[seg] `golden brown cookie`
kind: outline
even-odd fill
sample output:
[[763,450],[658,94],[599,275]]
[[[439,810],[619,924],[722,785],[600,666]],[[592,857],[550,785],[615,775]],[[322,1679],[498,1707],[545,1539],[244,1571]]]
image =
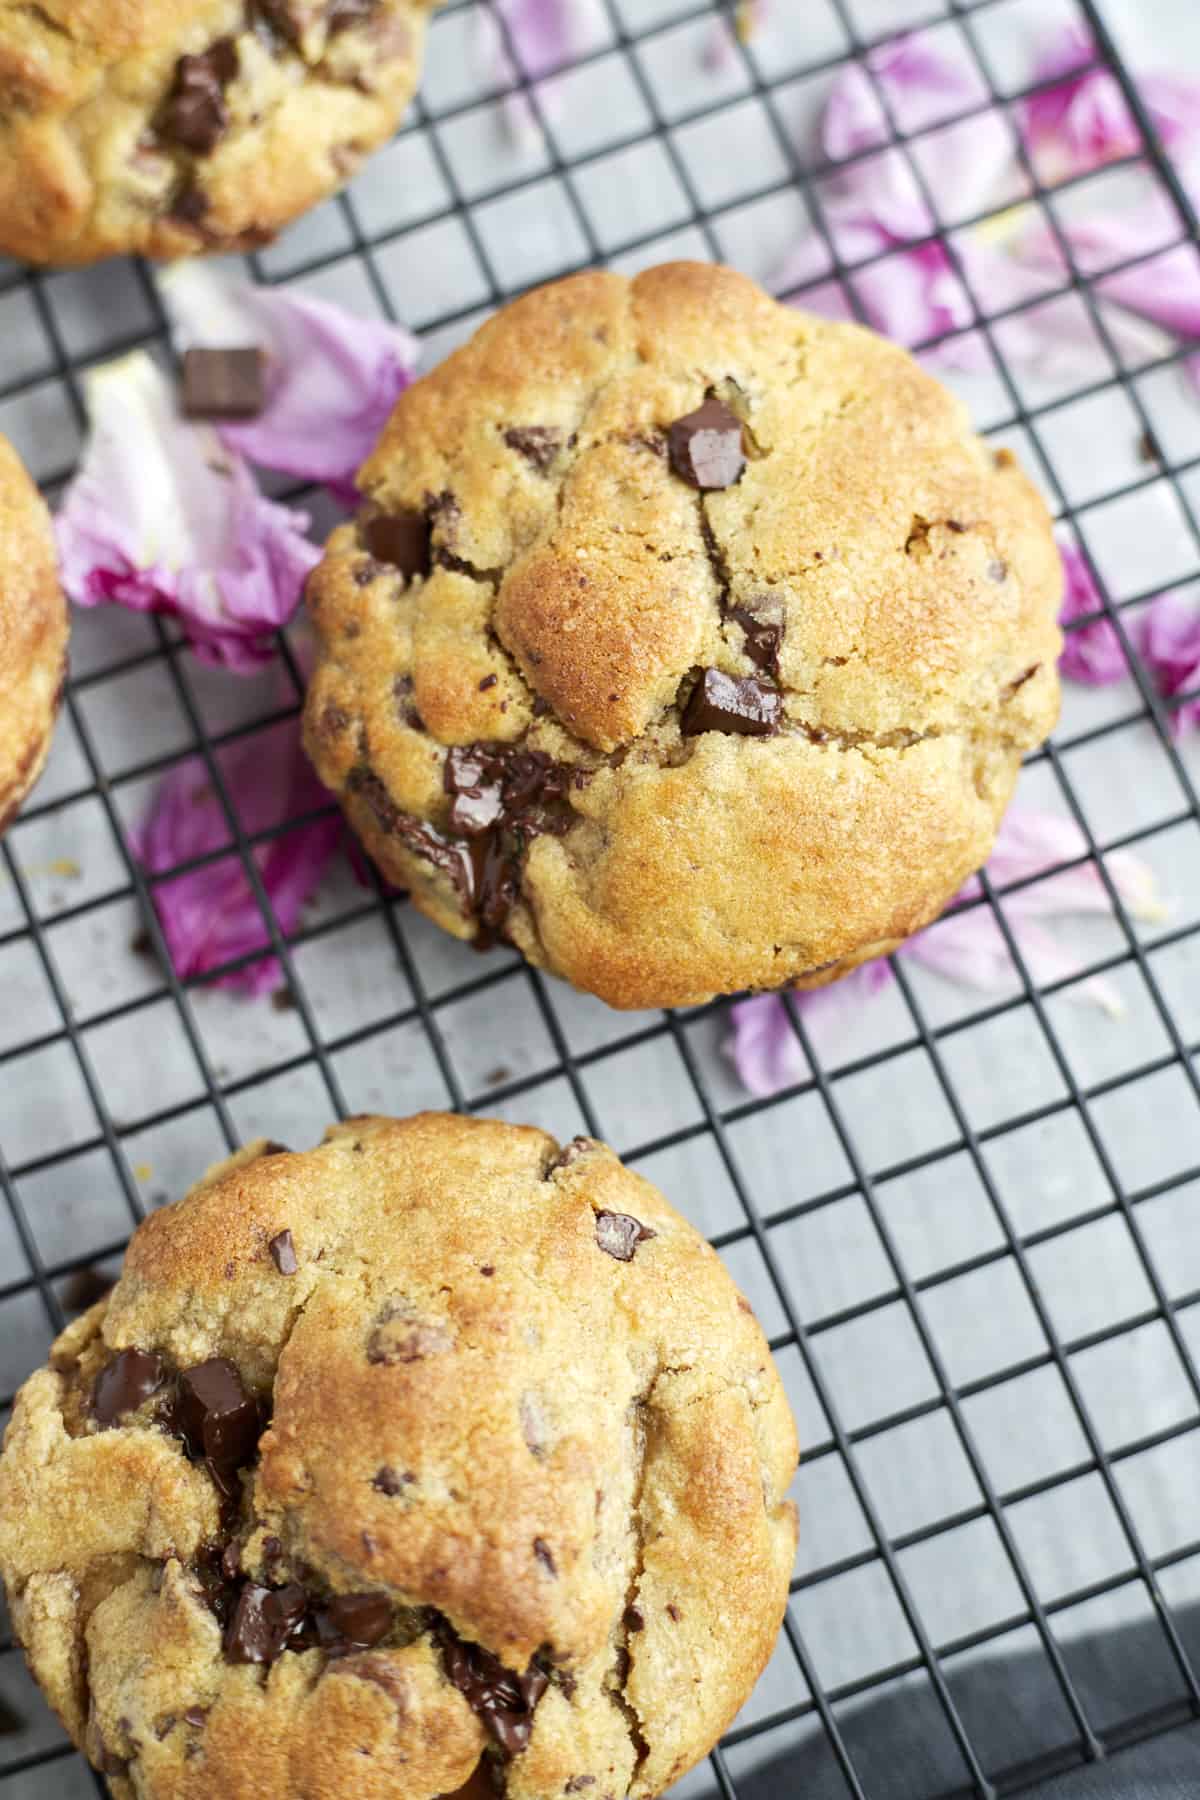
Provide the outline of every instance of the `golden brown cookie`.
[[183,1201],[151,1216],[134,1237],[116,1290],[68,1329],[18,1397],[0,1465],[0,1561],[18,1634],[50,1700],[122,1800],[422,1800],[495,1786],[514,1800],[658,1795],[707,1751],[738,1710],[770,1654],[786,1601],[795,1548],[793,1423],[762,1332],[713,1251],[657,1191],[591,1139],[560,1147],[536,1129],[430,1114],[408,1120],[352,1119],[304,1155],[260,1143],[216,1168]]
[[858,327],[824,322],[775,303],[746,278],[717,266],[674,263],[636,277],[588,274],[530,293],[483,326],[471,342],[404,394],[360,479],[368,501],[357,522],[336,530],[308,592],[322,647],[305,718],[308,750],[374,859],[440,926],[464,939],[506,935],[530,959],[621,1008],[693,1003],[723,992],[831,978],[925,925],[987,856],[1023,756],[1056,720],[1060,566],[1044,504],[1006,451],[994,455],[971,431],[963,406],[902,351]]
[[0,249],[37,263],[80,264],[123,251],[165,257],[262,245],[287,222],[344,183],[364,157],[391,134],[418,81],[427,13],[436,0],[41,0],[0,0]]
[[66,672],[67,610],[60,584],[49,513],[11,446],[0,436],[0,833],[11,821],[45,764]]

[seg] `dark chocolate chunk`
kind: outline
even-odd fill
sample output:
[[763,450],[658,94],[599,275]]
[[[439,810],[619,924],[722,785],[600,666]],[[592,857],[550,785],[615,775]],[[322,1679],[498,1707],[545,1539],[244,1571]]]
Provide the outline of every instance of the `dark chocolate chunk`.
[[583,1135],[578,1135],[565,1145],[547,1165],[546,1172],[547,1177],[558,1170],[569,1167],[596,1147],[595,1140]]
[[481,1646],[461,1640],[447,1625],[441,1626],[439,1637],[446,1676],[466,1699],[496,1743],[511,1757],[526,1750],[531,1735],[534,1710],[548,1685],[548,1675],[532,1661],[524,1674],[518,1675],[504,1667],[498,1658]]
[[186,417],[202,419],[231,419],[256,417],[265,404],[264,361],[260,349],[251,347],[226,349],[191,348],[184,353],[182,371],[182,409]]
[[268,1248],[279,1274],[286,1276],[295,1275],[299,1266],[290,1229],[284,1229],[270,1240]]
[[638,1245],[642,1242],[655,1238],[658,1234],[630,1215],[600,1209],[595,1216],[595,1233],[597,1243],[601,1250],[615,1259],[625,1262],[633,1261]]
[[644,1629],[645,1623],[644,1617],[639,1608],[634,1605],[629,1605],[625,1610],[623,1617],[623,1622],[627,1631],[633,1633],[639,1633]]
[[210,211],[211,203],[209,197],[194,181],[188,180],[171,203],[170,216],[181,223],[198,227]]
[[778,727],[782,711],[782,696],[776,687],[755,677],[734,677],[714,667],[703,670],[689,698],[681,719],[681,730],[685,736],[715,731],[731,734],[765,736],[774,734]]
[[669,456],[674,471],[683,479],[702,491],[725,490],[739,479],[745,467],[742,421],[720,401],[710,396],[698,409],[674,422],[668,432]]
[[203,1727],[208,1717],[209,1708],[197,1705],[187,1708],[183,1715],[185,1722],[191,1726],[198,1729]]
[[444,790],[453,797],[450,812],[450,827],[457,835],[472,837],[484,834],[498,823],[504,810],[503,761],[499,756],[490,754],[480,745],[468,747],[454,747],[448,753],[444,769]]
[[277,1660],[292,1635],[302,1624],[307,1608],[307,1596],[300,1584],[293,1583],[279,1589],[271,1589],[248,1582],[240,1592],[224,1640],[224,1655],[232,1663],[266,1664]]
[[681,1614],[678,1608],[672,1603],[668,1603],[665,1610],[669,1618],[674,1622],[678,1622],[681,1618]]
[[377,1491],[392,1498],[404,1491],[405,1487],[415,1483],[415,1476],[410,1472],[398,1472],[390,1466],[384,1465],[379,1468],[372,1479],[371,1486]]
[[563,446],[563,435],[558,429],[543,426],[511,427],[504,432],[505,444],[529,461],[539,473],[546,474]]
[[533,1550],[538,1561],[546,1570],[549,1575],[556,1576],[557,1572],[555,1560],[549,1547],[541,1537],[535,1537],[533,1541]]
[[428,518],[418,511],[379,514],[367,520],[361,528],[365,548],[377,561],[396,567],[408,579],[429,574],[431,563],[430,551],[431,527]]
[[111,1426],[124,1416],[135,1411],[162,1386],[166,1376],[166,1365],[159,1355],[134,1348],[125,1348],[96,1377],[92,1395],[92,1409],[97,1422],[103,1427]]
[[596,1778],[589,1774],[573,1777],[565,1784],[564,1793],[571,1794],[582,1792],[594,1785]]
[[760,671],[777,679],[779,671],[778,656],[784,633],[781,615],[773,617],[762,615],[744,606],[735,606],[728,609],[727,615],[743,629],[745,653]]
[[380,1593],[357,1593],[335,1597],[314,1611],[318,1640],[330,1655],[338,1655],[375,1645],[386,1636],[392,1625],[392,1606],[387,1596]]
[[260,1153],[262,1157],[271,1157],[283,1154],[292,1154],[290,1147],[275,1140],[268,1140],[264,1144]]
[[213,1478],[225,1493],[236,1493],[235,1472],[253,1459],[257,1446],[260,1428],[258,1404],[246,1391],[236,1366],[225,1358],[215,1358],[180,1373],[174,1423],[193,1457],[206,1460]]
[[493,672],[480,680],[478,687],[478,691],[485,692],[496,686],[498,682],[498,675]]
[[226,37],[218,40],[203,54],[182,56],[177,63],[172,90],[159,116],[157,128],[163,137],[199,155],[210,155],[228,128],[229,114],[223,90],[238,74],[238,54],[234,39]]

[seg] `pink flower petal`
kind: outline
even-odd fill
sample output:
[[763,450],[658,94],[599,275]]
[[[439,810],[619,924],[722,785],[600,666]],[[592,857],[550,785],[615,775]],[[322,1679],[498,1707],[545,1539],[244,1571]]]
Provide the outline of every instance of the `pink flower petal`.
[[[1074,978],[1081,967],[1068,942],[1044,928],[1041,919],[1061,920],[1075,914],[1112,914],[1108,891],[1093,860],[1052,876],[1049,871],[1088,854],[1087,839],[1071,819],[1033,809],[1015,808],[1005,816],[987,869],[996,889],[1045,873],[1046,879],[1002,897],[1001,904],[1026,969],[1037,986]],[[898,953],[961,985],[992,992],[1020,989],[1020,975],[990,905],[962,906],[982,896],[982,883],[972,876],[939,921],[908,941]],[[733,1031],[726,1048],[745,1086],[756,1095],[770,1095],[808,1079],[808,1066],[780,995],[768,995],[734,1003],[729,1012]],[[889,962],[882,960],[864,965],[838,983],[792,996],[826,1042],[893,982]],[[1130,852],[1112,852],[1104,862],[1122,903],[1138,917],[1160,921],[1166,916],[1150,868]],[[1066,990],[1069,997],[1119,1014],[1120,1000],[1110,982],[1098,977],[1077,982]]]
[[[239,856],[232,849],[228,856],[151,888],[154,902],[176,973],[182,978],[197,975],[270,945],[270,935]],[[328,797],[301,752],[299,723],[289,721],[217,752],[222,778],[244,832],[250,836],[317,809],[328,810]],[[132,838],[134,852],[147,872],[158,875],[231,844],[223,809],[200,758],[191,758],[172,769],[158,789],[148,816]],[[282,932],[290,935],[338,846],[341,821],[332,815],[295,827],[251,852]],[[257,995],[274,989],[283,977],[277,958],[262,957],[214,983]]]
[[822,146],[830,160],[839,160],[888,141],[891,134],[880,98],[881,92],[900,132],[910,136],[988,101],[988,90],[973,59],[956,35],[919,32],[896,37],[870,51],[862,64],[850,64],[835,81],[824,111],[821,129]]
[[[1114,74],[1107,68],[1094,66],[1098,52],[1084,26],[1074,22],[1047,44],[1034,72],[1036,82],[1063,81],[1029,98],[1020,110],[1020,125],[1044,180],[1058,180],[1089,171],[1117,159],[1143,151],[1142,136]],[[1138,74],[1138,90],[1165,147],[1187,155],[1200,139],[1200,83],[1168,73],[1143,72]]]
[[266,405],[254,419],[219,426],[223,442],[263,467],[329,485],[341,499],[354,503],[356,473],[370,453],[400,393],[413,379],[419,354],[418,342],[403,328],[385,320],[352,315],[336,305],[288,289],[229,282],[203,263],[183,260],[158,278],[179,347],[260,347],[267,356]]
[[113,603],[176,617],[200,659],[244,673],[272,656],[271,633],[290,619],[299,601],[304,580],[319,559],[319,550],[304,536],[309,517],[269,501],[259,491],[246,465],[207,428],[180,419],[173,385],[143,351],[91,371],[86,380],[91,428],[80,469],[65,496],[55,525],[66,591],[79,606]]
[[[1103,616],[1073,630],[1064,629],[1064,646],[1059,665],[1062,674],[1075,681],[1094,686],[1110,685],[1128,675],[1128,668],[1118,635],[1110,620]],[[1076,546],[1068,542],[1060,545],[1066,580],[1064,599],[1058,622],[1066,629],[1076,619],[1103,612],[1103,603],[1086,558]]]
[[1167,593],[1152,602],[1138,621],[1135,632],[1136,646],[1160,693],[1168,698],[1184,693],[1190,697],[1171,713],[1172,730],[1178,735],[1188,729],[1200,727],[1200,608],[1176,593]]

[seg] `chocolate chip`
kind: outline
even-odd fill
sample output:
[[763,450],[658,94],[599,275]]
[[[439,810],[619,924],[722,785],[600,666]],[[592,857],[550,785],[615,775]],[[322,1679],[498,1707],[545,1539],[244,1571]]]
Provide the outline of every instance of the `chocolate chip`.
[[411,698],[415,685],[413,677],[407,673],[395,677],[393,683],[393,695],[398,712],[404,723],[415,730],[423,730],[424,726],[420,713]]
[[371,1485],[376,1491],[393,1498],[404,1491],[405,1487],[415,1483],[415,1476],[410,1472],[398,1472],[389,1466],[380,1466],[372,1480]]
[[548,1164],[546,1170],[546,1177],[561,1169],[570,1167],[583,1156],[596,1148],[595,1141],[587,1136],[578,1135],[562,1148]]
[[505,765],[498,756],[490,755],[480,746],[452,748],[448,753],[444,769],[444,790],[453,797],[450,812],[450,826],[456,835],[472,837],[486,833],[499,821],[504,810],[503,774]]
[[668,1603],[665,1610],[669,1618],[674,1622],[679,1622],[681,1615],[679,1609],[672,1603]]
[[782,696],[776,687],[755,677],[734,677],[714,667],[703,670],[689,698],[681,719],[681,731],[688,736],[717,731],[727,734],[764,736],[773,735],[778,728],[782,707]]
[[524,1752],[531,1736],[534,1711],[548,1684],[548,1675],[533,1661],[521,1676],[505,1668],[496,1656],[479,1645],[463,1641],[444,1623],[438,1632],[446,1676],[466,1699],[496,1743],[510,1756]]
[[488,1264],[480,1265],[480,1275],[489,1279],[495,1275],[495,1269],[494,1265]]
[[569,1794],[582,1792],[594,1785],[596,1778],[588,1773],[571,1778],[565,1785],[564,1793]]
[[280,1589],[271,1589],[248,1582],[240,1593],[224,1639],[224,1654],[231,1663],[267,1664],[276,1660],[292,1635],[302,1623],[307,1609],[307,1597],[303,1588],[294,1582]]
[[270,1240],[268,1248],[279,1273],[284,1276],[292,1276],[297,1272],[298,1262],[290,1229],[284,1229]]
[[173,88],[159,116],[158,129],[163,137],[199,155],[210,154],[227,130],[230,117],[223,90],[238,74],[238,53],[233,37],[218,39],[204,54],[182,56],[176,66]]
[[498,682],[498,675],[493,672],[482,679],[478,685],[478,691],[485,692],[496,686]]
[[656,1237],[657,1233],[630,1215],[600,1209],[595,1216],[595,1235],[599,1248],[614,1259],[632,1263],[639,1243]]
[[205,1460],[214,1479],[226,1492],[236,1492],[235,1473],[254,1458],[261,1425],[257,1403],[246,1391],[236,1366],[225,1358],[215,1358],[180,1373],[175,1411],[175,1426],[194,1458]]
[[63,1285],[60,1296],[64,1309],[69,1312],[78,1313],[85,1311],[110,1292],[114,1284],[113,1279],[92,1266],[88,1266],[72,1272]]
[[277,1156],[283,1154],[291,1154],[292,1152],[289,1146],[274,1140],[268,1140],[263,1146],[260,1154],[262,1158]]
[[636,1606],[630,1605],[624,1610],[623,1622],[627,1631],[634,1633],[639,1633],[644,1629],[645,1623],[644,1616]]
[[330,1655],[338,1655],[375,1645],[387,1635],[392,1626],[392,1606],[387,1596],[380,1593],[357,1593],[335,1597],[314,1611],[318,1640]]
[[419,512],[409,511],[390,514],[379,514],[367,520],[362,527],[363,542],[368,551],[377,561],[398,568],[407,580],[429,574],[431,563],[430,551],[431,529],[429,519]]
[[419,1361],[433,1355],[446,1353],[453,1348],[453,1338],[446,1326],[439,1322],[420,1319],[407,1301],[395,1300],[385,1304],[378,1316],[367,1345],[367,1359],[370,1364],[391,1366]]
[[123,1417],[135,1411],[162,1386],[166,1376],[166,1365],[159,1355],[134,1348],[125,1348],[96,1377],[92,1395],[92,1411],[101,1427],[110,1427]]
[[183,1717],[186,1723],[193,1727],[198,1729],[203,1727],[207,1720],[209,1708],[202,1706],[192,1706],[185,1710]]
[[191,348],[184,353],[182,371],[182,409],[186,417],[201,419],[230,419],[255,417],[262,412],[265,401],[264,360],[259,348],[222,349]]
[[782,616],[772,617],[764,616],[745,606],[730,607],[726,615],[740,625],[743,631],[745,653],[758,669],[777,679],[779,671],[778,659],[784,633]]
[[529,461],[539,473],[546,474],[563,446],[563,434],[558,429],[542,426],[512,427],[503,432],[505,444]]
[[702,491],[724,490],[737,482],[745,467],[742,421],[721,402],[711,395],[698,409],[674,422],[667,431],[671,466],[681,478]]
[[552,1577],[557,1575],[556,1563],[549,1547],[541,1537],[535,1537],[533,1541],[533,1550],[537,1559]]
[[170,208],[170,217],[181,223],[198,227],[211,209],[211,199],[193,180],[188,180],[175,197]]

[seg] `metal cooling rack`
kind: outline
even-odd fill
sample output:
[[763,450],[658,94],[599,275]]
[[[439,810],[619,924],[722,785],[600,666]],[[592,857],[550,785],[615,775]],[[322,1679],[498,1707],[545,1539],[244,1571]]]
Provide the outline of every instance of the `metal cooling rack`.
[[[274,674],[243,682],[198,668],[163,622],[108,612],[78,618],[70,688],[49,771],[0,851],[0,1388],[11,1394],[79,1300],[80,1271],[111,1274],[130,1225],[250,1134],[310,1142],[333,1113],[447,1104],[606,1136],[708,1230],[765,1321],[798,1412],[806,1454],[796,1485],[805,1527],[792,1604],[774,1661],[722,1747],[678,1797],[910,1800],[1020,1792],[1055,1774],[1166,1736],[1199,1792],[1200,1576],[1200,1240],[1200,819],[1195,776],[1134,656],[1124,689],[1072,696],[1061,729],[1023,775],[1022,793],[1076,820],[1109,888],[1114,914],[1072,937],[1127,1003],[1119,1027],[1069,1004],[1071,981],[1033,984],[992,885],[985,892],[1017,963],[1012,992],[986,1002],[901,965],[896,987],[838,1041],[795,1013],[809,1076],[769,1103],[746,1097],[721,1056],[722,1010],[618,1016],[499,953],[482,960],[437,934],[400,902],[341,869],[288,943],[271,917],[249,851],[298,822],[247,839],[215,753],[297,713],[301,685],[292,641]],[[1182,241],[1198,227],[1094,0],[775,0],[772,25],[701,74],[721,9],[679,0],[597,0],[589,39],[570,68],[537,89],[481,49],[481,33],[502,31],[483,0],[450,0],[434,24],[424,93],[398,138],[349,189],[251,262],[255,273],[403,317],[438,355],[520,287],[601,260],[627,270],[683,253],[724,258],[763,278],[809,219],[829,247],[831,278],[863,310],[824,227],[821,164],[805,154],[802,124],[841,67],[890,32],[923,23],[959,37],[1006,119],[1026,89],[1010,48],[1069,13],[1087,21],[1145,136],[1135,169],[1175,203]],[[1178,393],[1177,355],[1122,364],[1094,295],[1073,265],[1063,295],[1108,361],[1102,380],[1038,388],[1004,355],[1007,315],[970,296],[995,372],[971,394],[986,429],[1022,449],[1095,565],[1125,648],[1130,607],[1162,587],[1200,579],[1200,426]],[[140,932],[164,948],[125,833],[161,772],[187,753],[203,758],[286,975],[288,1006],[244,1002],[134,950]],[[38,275],[0,264],[0,419],[52,493],[71,470],[82,427],[80,367],[166,334],[150,272],[124,262],[87,274]],[[0,1797],[61,1800],[102,1790],[44,1709],[8,1639],[0,1647]],[[1123,908],[1103,858],[1135,845],[1177,900],[1170,924],[1148,927]],[[1127,166],[1046,192],[1026,163],[1035,204],[1052,224],[1074,189],[1124,179]],[[920,139],[893,132],[928,198],[921,163],[949,120]]]

